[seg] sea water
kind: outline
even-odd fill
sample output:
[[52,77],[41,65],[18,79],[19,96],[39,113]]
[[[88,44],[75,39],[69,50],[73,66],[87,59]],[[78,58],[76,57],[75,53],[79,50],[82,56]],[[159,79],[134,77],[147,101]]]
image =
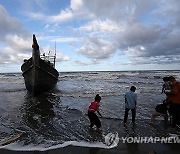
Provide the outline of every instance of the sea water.
[[[180,71],[126,71],[122,72],[61,72],[59,78],[56,88],[51,91],[35,97],[31,96],[27,91],[25,87],[24,80],[21,73],[1,73],[0,76],[0,138],[1,141],[20,133],[23,133],[20,139],[10,144],[0,147],[13,150],[38,150],[43,151],[49,149],[65,147],[69,145],[89,147],[95,147],[108,148],[105,142],[105,136],[109,133],[118,133],[119,137],[136,136],[167,136],[171,133],[178,133],[178,130],[173,129],[169,126],[164,125],[163,118],[157,118],[156,124],[153,126],[149,124],[149,121],[156,105],[162,103],[166,96],[161,91],[163,82],[162,78],[169,75],[173,75],[176,79],[180,81]],[[137,88],[136,92],[138,97],[137,105],[136,124],[135,128],[131,127],[131,113],[129,113],[129,123],[127,128],[124,128],[122,121],[124,114],[124,93],[128,91],[133,84]],[[89,129],[89,120],[87,116],[87,111],[88,107],[98,93],[102,98],[100,104],[100,111],[104,118],[100,119],[102,124],[102,133]]]

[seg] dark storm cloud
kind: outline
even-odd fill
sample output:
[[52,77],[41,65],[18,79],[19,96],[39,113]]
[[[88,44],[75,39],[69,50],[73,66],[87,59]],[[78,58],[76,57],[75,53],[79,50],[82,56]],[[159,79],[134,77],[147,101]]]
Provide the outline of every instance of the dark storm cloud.
[[[119,24],[119,28],[124,30],[117,31],[115,34],[111,35],[113,41],[112,44],[115,44],[122,53],[126,53],[128,57],[140,59],[144,57],[144,63],[149,57],[149,62],[163,63],[165,61],[173,63],[177,63],[179,61],[180,49],[180,42],[179,44],[180,36],[180,1],[176,0],[164,1],[159,1],[155,0],[151,1],[145,1],[141,0],[133,1],[121,1],[115,0],[111,2],[107,1],[102,1],[98,0],[90,3],[94,5],[86,5],[89,10],[93,12],[97,17],[106,17],[114,21]],[[85,0],[83,4],[87,4],[91,2]],[[97,9],[101,6],[104,9]],[[118,8],[119,10],[115,9]]]

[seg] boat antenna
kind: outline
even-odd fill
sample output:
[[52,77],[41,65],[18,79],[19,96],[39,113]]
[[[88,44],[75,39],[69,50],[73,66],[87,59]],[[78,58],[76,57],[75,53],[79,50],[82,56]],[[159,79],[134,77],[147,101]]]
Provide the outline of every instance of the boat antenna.
[[56,54],[56,40],[55,43],[55,49],[54,62],[54,68],[55,66]]

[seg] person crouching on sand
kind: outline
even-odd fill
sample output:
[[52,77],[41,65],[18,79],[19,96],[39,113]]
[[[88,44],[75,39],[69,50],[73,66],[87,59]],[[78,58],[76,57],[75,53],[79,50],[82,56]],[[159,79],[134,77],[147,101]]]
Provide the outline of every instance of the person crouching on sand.
[[168,110],[167,105],[168,107],[168,103],[165,99],[162,104],[158,104],[155,109],[155,113],[153,113],[150,121],[151,124],[154,124],[155,120],[155,118],[159,116],[163,116],[166,124],[168,120],[167,108]]
[[92,128],[95,124],[96,126],[96,130],[99,131],[101,127],[101,123],[98,117],[95,113],[97,110],[97,112],[100,116],[101,118],[102,116],[100,112],[99,113],[99,109],[100,103],[99,105],[101,98],[98,93],[95,97],[95,101],[91,102],[91,103],[88,109],[88,115],[90,122],[90,126],[88,127]]

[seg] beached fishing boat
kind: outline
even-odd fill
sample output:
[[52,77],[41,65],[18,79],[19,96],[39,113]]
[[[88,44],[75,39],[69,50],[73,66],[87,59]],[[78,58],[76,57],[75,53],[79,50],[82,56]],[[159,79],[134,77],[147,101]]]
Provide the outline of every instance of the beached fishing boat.
[[30,59],[26,60],[24,60],[24,62],[21,67],[21,71],[22,70],[26,88],[31,94],[36,95],[40,93],[48,91],[52,89],[56,86],[58,79],[59,74],[57,70],[56,71],[55,66],[56,52],[54,56],[50,56],[50,55],[47,56],[44,54],[40,56],[39,46],[36,39],[35,35],[33,35],[32,53],[32,57]]

